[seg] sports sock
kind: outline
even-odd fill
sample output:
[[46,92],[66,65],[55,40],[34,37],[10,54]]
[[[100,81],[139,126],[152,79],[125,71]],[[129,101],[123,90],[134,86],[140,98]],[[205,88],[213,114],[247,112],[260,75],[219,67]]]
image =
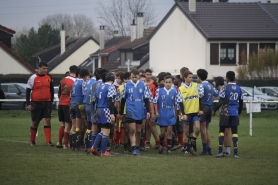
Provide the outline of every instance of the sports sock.
[[167,139],[167,150],[170,150],[172,145],[172,139]]
[[188,138],[183,138],[183,143],[185,151],[186,150],[188,146]]
[[208,153],[211,153],[212,152],[212,148],[208,147]]
[[196,142],[196,141],[198,137],[199,136],[195,133],[194,132],[192,137],[190,137],[190,142],[189,146],[192,147],[193,147],[194,150],[197,151]]
[[64,132],[65,126],[60,126],[58,133],[58,140],[59,144],[62,144],[62,140],[64,136]]
[[[161,146],[163,147],[164,143],[164,137],[162,136],[160,136],[160,143],[159,141],[160,145]],[[156,141],[156,143],[157,143],[157,142]]]
[[106,152],[107,146],[109,139],[109,137],[105,135],[102,135],[101,144],[101,153],[104,154]]
[[30,142],[35,142],[36,135],[37,131],[37,128],[30,127]]
[[[109,137],[108,140],[107,144],[106,142],[107,146],[106,150],[110,152],[111,150],[111,146],[109,141]],[[107,137],[108,137],[108,136],[107,135]]]
[[87,129],[85,135],[85,144],[86,148],[91,148],[87,146],[89,146],[90,134],[91,130]]
[[178,136],[178,141],[181,146],[183,145],[183,138],[182,134],[177,134]]
[[230,154],[230,148],[232,147],[228,146],[225,146],[225,152],[229,154]]
[[80,148],[80,129],[78,128],[76,128],[75,136],[76,140],[75,146],[76,145],[75,147],[78,148]]
[[93,146],[96,150],[97,149],[99,144],[101,141],[103,135],[104,134],[101,133],[97,134],[97,135],[94,141]]
[[93,145],[95,140],[97,136],[97,134],[93,134],[92,132],[91,141],[91,145]]
[[167,140],[165,141],[164,139],[163,146],[165,149],[167,146]]
[[74,132],[72,132],[72,147],[75,148],[76,146],[76,133]]
[[72,131],[71,133],[70,131],[69,138],[69,142],[71,148],[73,145],[73,144]]
[[[161,140],[159,138],[157,141],[156,139],[156,144],[160,144]],[[162,146],[163,146],[163,145],[162,144]]]
[[92,131],[90,131],[88,140],[88,144],[87,148],[91,148],[92,146]]
[[124,150],[128,150],[128,143],[124,143]]
[[207,143],[202,143],[203,149],[203,153],[207,153],[208,151]]
[[237,149],[238,143],[238,134],[232,134],[232,139],[234,147],[234,155],[238,155],[238,147]]
[[67,147],[68,147],[68,138],[69,134],[66,132],[64,132],[64,146]]
[[47,143],[51,142],[51,126],[44,126],[44,131],[46,142]]
[[223,147],[224,138],[224,134],[225,133],[221,132],[219,134],[219,140],[218,138],[219,142],[218,153],[222,153]]

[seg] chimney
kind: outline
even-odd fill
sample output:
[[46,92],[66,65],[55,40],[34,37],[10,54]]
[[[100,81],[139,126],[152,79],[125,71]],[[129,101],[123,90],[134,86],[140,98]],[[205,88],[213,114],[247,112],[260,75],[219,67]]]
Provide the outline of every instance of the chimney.
[[213,3],[218,3],[220,1],[218,0],[213,0]]
[[189,0],[189,12],[192,13],[196,13],[196,0]]
[[271,0],[271,3],[278,3],[278,0]]
[[119,35],[119,34],[118,30],[114,30],[113,34],[114,32],[114,37],[118,37]]
[[142,12],[138,12],[137,15],[137,37],[135,38],[139,39],[143,37],[144,27],[144,19],[143,14]]
[[99,36],[100,50],[104,49],[104,38],[105,30],[105,26],[102,25],[101,27],[100,25]]
[[137,25],[135,23],[135,19],[133,19],[133,23],[131,25],[131,42],[135,40],[136,38],[136,27]]
[[62,29],[60,31],[60,40],[61,38],[60,43],[61,41],[60,45],[61,49],[60,47],[61,52],[61,56],[65,51],[65,46],[66,48],[65,43],[65,34],[64,25],[62,25]]

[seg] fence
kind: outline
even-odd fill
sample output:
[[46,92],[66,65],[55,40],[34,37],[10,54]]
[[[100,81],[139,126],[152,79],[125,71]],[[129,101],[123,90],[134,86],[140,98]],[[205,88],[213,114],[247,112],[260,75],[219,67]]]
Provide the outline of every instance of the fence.
[[[244,103],[246,103],[247,114],[248,112],[250,116],[249,119],[249,135],[252,136],[252,126],[253,128],[252,124],[253,112],[260,112],[261,110],[260,104],[263,103],[277,103],[278,105],[278,101],[267,101],[261,100],[263,101],[255,100],[244,100]],[[25,99],[0,99],[0,102],[24,102],[27,100]],[[55,100],[53,101],[57,102],[60,100]],[[213,101],[216,102],[218,102],[218,100]]]

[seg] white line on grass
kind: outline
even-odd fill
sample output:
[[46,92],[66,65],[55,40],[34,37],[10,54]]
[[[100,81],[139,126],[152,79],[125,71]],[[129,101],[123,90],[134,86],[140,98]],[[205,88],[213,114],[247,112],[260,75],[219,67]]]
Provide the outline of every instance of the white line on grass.
[[0,141],[10,142],[19,143],[30,143],[26,141],[13,140],[11,140],[4,138],[0,138]]

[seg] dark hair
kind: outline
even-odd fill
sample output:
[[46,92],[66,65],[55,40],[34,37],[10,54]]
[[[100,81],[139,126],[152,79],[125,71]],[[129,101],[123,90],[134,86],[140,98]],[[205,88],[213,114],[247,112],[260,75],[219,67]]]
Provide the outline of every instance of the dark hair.
[[122,72],[118,70],[119,71],[114,71],[116,77],[119,77]]
[[71,73],[76,73],[76,70],[79,68],[75,65],[73,65],[69,67],[70,74]]
[[122,73],[123,75],[123,79],[121,80],[125,80],[130,78],[130,73],[128,72]]
[[105,80],[105,76],[108,71],[109,70],[103,69],[101,69],[99,74],[100,78],[103,82],[107,82]]
[[160,81],[164,80],[164,77],[167,76],[165,72],[162,72],[158,74],[158,82],[162,82]]
[[86,78],[84,77],[89,76],[89,72],[88,69],[81,69],[79,73],[80,74],[80,78]]
[[144,74],[146,72],[142,69],[140,69],[139,72],[140,73]]
[[182,80],[180,76],[181,75],[176,75],[175,78],[179,80]]
[[197,72],[197,76],[203,81],[207,79],[208,73],[205,69],[198,69]]
[[93,75],[97,78],[95,79],[98,80],[100,79],[100,75],[99,74],[101,70],[101,68],[97,68],[97,70],[96,68]]
[[138,69],[134,69],[136,68],[132,69],[130,73],[134,75],[138,75],[139,73]]
[[231,81],[235,81],[235,73],[232,71],[228,71],[226,74],[226,78],[227,78]]
[[168,76],[172,76],[170,72],[166,72],[164,73]]
[[140,75],[140,78],[146,78],[146,76],[144,75]]
[[38,66],[39,67],[48,67],[48,64],[45,62],[43,61],[39,63]]
[[222,87],[224,84],[224,78],[219,76],[220,77],[216,77],[214,78],[215,84],[215,88],[216,88],[221,85]]
[[104,83],[106,82],[106,78],[105,78],[107,73],[108,73],[108,71],[104,73],[101,74],[101,78]]
[[66,77],[70,75],[70,72],[68,70],[65,74],[65,78]]
[[152,70],[151,69],[147,69],[146,68],[145,73],[152,73]]
[[182,67],[180,70],[180,72],[182,75],[187,71],[188,71],[190,70],[186,67]]
[[113,69],[111,70],[109,71],[111,72],[119,72],[119,69]]
[[168,75],[164,77],[164,80],[168,79],[172,79],[173,82],[173,80],[172,76]]
[[77,68],[75,72],[77,78],[80,73],[80,70],[82,69],[78,68]]
[[188,70],[189,71],[185,71],[183,74],[183,78],[187,78],[189,74],[190,76],[190,74],[193,75],[193,73],[192,72]]

